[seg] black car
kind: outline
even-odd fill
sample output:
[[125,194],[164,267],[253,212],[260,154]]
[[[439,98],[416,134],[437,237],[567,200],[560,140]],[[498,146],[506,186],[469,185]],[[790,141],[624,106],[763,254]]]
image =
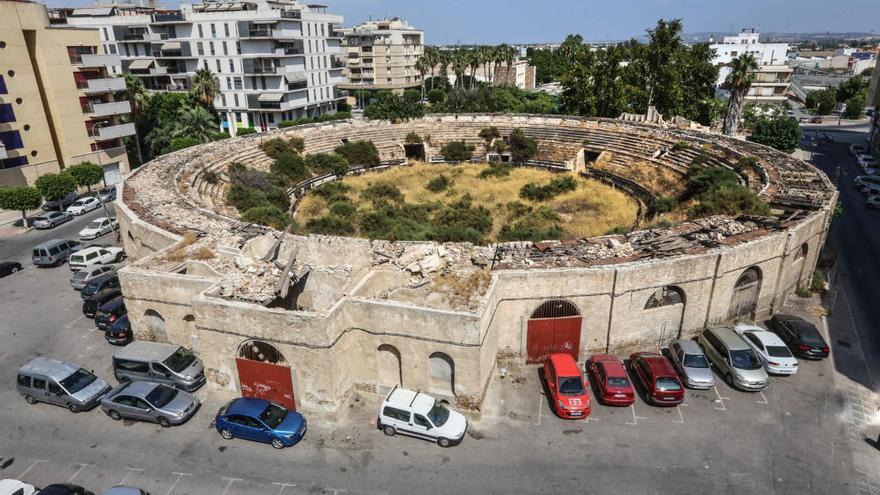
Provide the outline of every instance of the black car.
[[782,314],[772,316],[769,326],[790,348],[795,355],[810,359],[820,359],[827,358],[829,354],[829,347],[819,331],[814,325],[797,316]]
[[15,262],[10,262],[0,262],[0,277],[6,276],[16,272],[22,269],[22,264]]
[[86,299],[100,291],[111,288],[119,288],[120,286],[117,274],[113,272],[98,277],[92,280],[82,289],[80,294],[83,299]]
[[79,486],[67,483],[62,483],[58,484],[51,484],[39,490],[39,495],[94,495],[93,493]]
[[107,288],[109,289],[104,289],[94,294],[85,300],[83,304],[82,311],[85,316],[89,318],[94,318],[95,314],[100,306],[112,299],[121,295],[121,290],[118,288]]
[[116,320],[105,332],[105,338],[108,343],[116,345],[126,345],[131,342],[133,338],[127,313],[125,313]]
[[126,313],[124,301],[122,296],[118,296],[99,307],[94,319],[97,328],[106,332],[120,317]]

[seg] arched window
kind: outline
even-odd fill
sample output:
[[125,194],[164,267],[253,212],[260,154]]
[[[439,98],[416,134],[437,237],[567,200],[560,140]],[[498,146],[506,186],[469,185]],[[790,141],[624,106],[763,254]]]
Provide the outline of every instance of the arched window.
[[807,243],[803,243],[800,247],[798,251],[795,256],[795,260],[804,259],[807,255],[809,251],[809,247]]
[[282,353],[273,345],[269,343],[257,340],[248,340],[241,344],[238,351],[238,357],[245,359],[272,364],[284,363],[286,361]]
[[574,304],[566,300],[558,299],[556,300],[550,300],[543,303],[535,309],[531,316],[532,319],[569,317],[581,315],[578,309]]
[[185,315],[183,318],[184,321],[190,323],[195,321],[195,319],[194,315],[188,314],[189,315]]
[[401,356],[397,348],[392,345],[386,344],[382,344],[377,349],[377,380],[379,385],[387,386],[402,385],[402,379]]
[[685,300],[685,296],[683,290],[676,286],[664,286],[655,291],[648,299],[643,309],[651,309],[659,307],[680,304],[684,304]]
[[148,309],[144,315],[144,322],[151,335],[155,337],[156,340],[163,342],[167,340],[167,336],[165,330],[165,321],[161,314],[152,309]]
[[750,267],[744,271],[735,284],[735,288],[744,287],[758,282],[762,279],[762,275],[760,269],[756,267]]
[[455,378],[454,363],[451,357],[444,353],[440,352],[434,352],[429,357],[429,366],[430,388],[432,392],[449,395],[455,395]]

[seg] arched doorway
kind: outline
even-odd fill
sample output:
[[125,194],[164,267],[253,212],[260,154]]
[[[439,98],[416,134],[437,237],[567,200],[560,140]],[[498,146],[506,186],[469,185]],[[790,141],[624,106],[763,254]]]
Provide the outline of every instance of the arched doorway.
[[152,336],[155,341],[162,342],[167,342],[167,334],[165,328],[165,321],[161,314],[152,309],[148,309],[144,315],[144,323],[150,336]]
[[382,344],[377,349],[377,379],[378,385],[391,388],[396,385],[402,385],[402,378],[401,355],[397,348],[392,345],[386,344]]
[[752,320],[756,317],[757,304],[761,286],[762,278],[762,274],[759,268],[755,267],[750,267],[743,272],[735,283],[729,309],[728,320]]
[[435,393],[447,395],[455,395],[455,374],[454,362],[451,357],[444,353],[440,352],[434,352],[429,357],[429,365],[430,391]]
[[236,358],[236,363],[242,397],[253,397],[273,401],[293,410],[296,406],[294,395],[291,369],[282,353],[273,345],[267,342],[256,340],[249,340],[244,342],[239,346]]
[[670,285],[659,288],[649,296],[643,310],[651,312],[645,322],[653,327],[661,344],[669,340],[680,337],[686,300],[684,291],[680,287]]
[[546,301],[538,306],[533,312],[528,322],[526,353],[527,363],[544,363],[551,353],[568,352],[577,360],[579,356],[579,346],[582,317],[577,307],[569,301],[560,299]]

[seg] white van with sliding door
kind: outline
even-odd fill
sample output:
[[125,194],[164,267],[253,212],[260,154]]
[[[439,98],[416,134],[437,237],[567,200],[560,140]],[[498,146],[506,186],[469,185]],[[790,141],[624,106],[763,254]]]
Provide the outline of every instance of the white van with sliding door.
[[460,444],[467,430],[468,425],[467,420],[462,414],[447,408],[445,404],[426,394],[395,387],[386,397],[381,406],[377,420],[377,427],[387,435],[392,436],[398,433],[412,436],[436,442],[440,446],[445,447]]

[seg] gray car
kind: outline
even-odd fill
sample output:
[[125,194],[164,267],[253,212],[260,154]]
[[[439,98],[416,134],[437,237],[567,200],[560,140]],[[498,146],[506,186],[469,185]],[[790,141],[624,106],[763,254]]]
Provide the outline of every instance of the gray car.
[[728,385],[746,391],[759,391],[765,389],[769,383],[769,377],[760,359],[746,342],[731,327],[713,327],[703,331],[699,338],[699,343],[705,354],[709,358],[719,375],[723,376]]
[[678,339],[672,342],[669,347],[669,358],[682,377],[684,382],[687,387],[697,389],[705,389],[712,388],[715,384],[714,376],[709,363],[705,355],[697,343],[691,340]]
[[69,213],[56,211],[52,211],[40,215],[34,219],[32,226],[38,229],[49,229],[69,221],[73,218]]
[[33,359],[19,369],[17,377],[17,390],[29,404],[44,402],[67,407],[70,411],[76,413],[96,406],[100,399],[110,388],[107,382],[97,377],[93,373],[74,364],[40,356]]
[[200,403],[192,394],[165,385],[152,382],[126,382],[114,388],[101,399],[101,409],[114,420],[125,418],[155,422],[164,427],[185,423],[198,410]]
[[70,283],[73,288],[77,290],[81,290],[93,280],[103,275],[117,272],[116,268],[111,266],[102,265],[102,266],[91,267],[75,272],[70,279]]

